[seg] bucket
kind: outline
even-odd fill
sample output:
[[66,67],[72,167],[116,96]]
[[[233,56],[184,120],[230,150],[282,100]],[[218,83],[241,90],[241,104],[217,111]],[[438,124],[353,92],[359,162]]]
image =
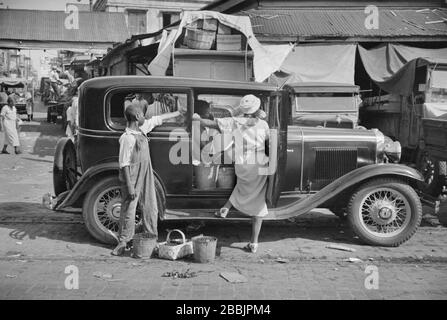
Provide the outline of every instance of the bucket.
[[217,238],[209,236],[198,237],[193,239],[193,249],[194,259],[196,262],[205,263],[214,262],[215,258],[216,250]]
[[233,189],[235,185],[235,171],[234,167],[220,167],[218,171],[217,182],[217,188],[220,188]]
[[210,189],[214,189],[216,186],[216,173],[217,169],[218,169],[216,165],[205,165],[201,164],[199,165],[194,167],[195,181],[195,185],[197,189],[205,190]]
[[133,238],[133,247],[132,254],[133,252],[133,257],[138,258],[150,258],[154,249],[156,245],[156,237],[154,236],[150,233],[137,233]]

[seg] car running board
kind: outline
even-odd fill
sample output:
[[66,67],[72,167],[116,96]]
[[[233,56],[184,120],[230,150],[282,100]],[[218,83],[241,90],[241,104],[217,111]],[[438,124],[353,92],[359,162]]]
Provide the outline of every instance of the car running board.
[[164,215],[164,220],[226,220],[237,221],[250,220],[249,216],[243,214],[236,210],[231,210],[225,218],[220,218],[215,216],[214,213],[220,209],[166,209]]

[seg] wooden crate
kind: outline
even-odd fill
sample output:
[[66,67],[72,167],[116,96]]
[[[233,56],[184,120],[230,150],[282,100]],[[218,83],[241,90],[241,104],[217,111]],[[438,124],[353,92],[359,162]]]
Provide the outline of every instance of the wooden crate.
[[216,43],[216,50],[225,51],[241,51],[242,49],[242,36],[240,35],[227,35],[217,34]]
[[193,49],[210,50],[214,42],[215,38],[215,33],[214,31],[210,31],[195,29],[190,29],[188,28],[186,32],[186,44],[188,48]]
[[225,25],[221,23],[219,23],[217,31],[218,34],[227,35],[231,35],[231,27]]

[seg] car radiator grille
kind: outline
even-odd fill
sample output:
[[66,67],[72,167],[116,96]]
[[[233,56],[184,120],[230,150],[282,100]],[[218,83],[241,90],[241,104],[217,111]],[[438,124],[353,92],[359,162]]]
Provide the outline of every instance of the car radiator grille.
[[336,179],[357,168],[357,164],[358,148],[314,148],[315,152],[315,181],[331,181]]

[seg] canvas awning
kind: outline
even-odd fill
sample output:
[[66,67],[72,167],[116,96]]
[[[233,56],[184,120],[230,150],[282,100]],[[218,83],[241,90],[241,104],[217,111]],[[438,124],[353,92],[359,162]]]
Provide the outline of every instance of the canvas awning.
[[447,48],[441,49],[426,49],[394,44],[384,44],[369,50],[368,50],[359,45],[359,53],[366,71],[370,77],[379,87],[388,92],[404,95],[408,95],[412,91],[416,67],[423,64],[436,63],[447,64]]
[[0,77],[0,85],[4,85],[8,86],[13,87],[25,86],[28,82],[25,78],[20,78],[4,77]]
[[[326,82],[354,84],[354,80],[356,44],[302,44],[295,47],[289,54],[282,64],[279,72],[275,73],[274,79],[280,84],[299,82]],[[268,49],[275,47],[275,45],[265,46]]]
[[184,11],[178,29],[173,31],[168,35],[162,37],[157,55],[151,63],[148,68],[152,75],[165,75],[167,69],[169,65],[174,46],[177,40],[182,34],[183,29],[188,25],[197,20],[202,19],[216,19],[223,24],[239,31],[245,36],[250,47],[254,54],[253,64],[255,81],[261,82],[268,78],[272,73],[279,69],[287,55],[291,50],[293,46],[288,44],[275,46],[274,48],[267,48],[261,45],[254,35],[249,17],[243,16],[236,16],[223,14],[211,11]]

